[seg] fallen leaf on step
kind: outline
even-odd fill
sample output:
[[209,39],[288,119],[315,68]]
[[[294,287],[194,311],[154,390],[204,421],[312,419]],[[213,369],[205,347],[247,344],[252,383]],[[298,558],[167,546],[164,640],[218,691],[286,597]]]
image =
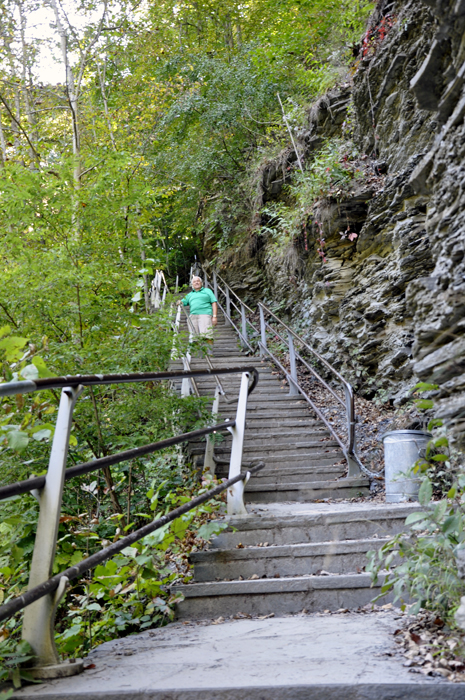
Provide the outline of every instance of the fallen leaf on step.
[[259,576],[257,574],[253,574],[250,578],[250,580],[254,580],[259,579]]
[[238,612],[233,617],[233,619],[245,619],[243,618],[251,619],[252,616],[251,615],[246,613]]
[[280,574],[278,573],[274,575],[274,578],[280,578]]
[[240,544],[236,545],[236,548],[241,549],[239,548],[244,548],[244,545],[242,543],[238,543]]
[[257,620],[258,619],[261,620],[270,619],[268,618],[272,618],[276,615],[274,613],[270,613],[270,614],[262,616],[258,616]]
[[321,570],[319,573],[319,575],[324,576],[329,576],[330,574],[330,573],[324,570]]
[[224,622],[225,621],[224,617],[220,616],[220,617],[212,621],[212,624],[220,624]]
[[96,668],[96,665],[93,663],[89,664],[88,664],[83,667],[84,670],[88,670]]

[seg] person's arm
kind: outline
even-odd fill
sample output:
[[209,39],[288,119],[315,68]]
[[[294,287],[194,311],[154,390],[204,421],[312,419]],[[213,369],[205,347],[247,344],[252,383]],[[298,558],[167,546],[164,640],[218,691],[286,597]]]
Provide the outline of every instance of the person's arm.
[[212,322],[213,326],[216,326],[217,324],[217,319],[218,305],[216,301],[214,302],[212,302],[212,312],[213,310]]
[[190,293],[188,293],[182,300],[178,300],[177,305],[179,305],[182,303],[183,306],[185,306],[189,305],[189,299]]

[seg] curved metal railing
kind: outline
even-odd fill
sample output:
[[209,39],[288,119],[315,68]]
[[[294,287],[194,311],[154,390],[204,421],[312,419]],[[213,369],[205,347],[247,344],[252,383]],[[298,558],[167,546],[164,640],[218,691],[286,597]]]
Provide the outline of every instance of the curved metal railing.
[[[242,346],[252,353],[259,349],[262,356],[267,355],[284,374],[289,384],[291,394],[301,394],[328,429],[330,433],[341,448],[348,463],[348,476],[358,476],[361,472],[370,477],[379,477],[379,474],[371,471],[362,463],[357,453],[356,440],[356,420],[353,387],[334,367],[262,302],[258,302],[258,309],[260,317],[260,328],[253,323],[247,315],[254,315],[253,311],[229,286],[214,270],[212,274],[213,289],[219,305],[225,316],[226,322],[234,327],[240,338]],[[335,400],[344,407],[346,413],[347,439],[345,440],[339,435],[312,398],[306,392],[298,378],[297,369],[297,360],[301,363]],[[295,349],[295,342],[321,363],[337,382],[342,385],[343,397],[330,385],[302,354]],[[285,368],[281,360],[269,346],[267,338],[267,331],[282,342],[288,353],[290,369]],[[231,308],[236,310],[241,320],[241,328],[235,322]],[[209,284],[208,274],[203,267],[205,286]],[[271,319],[282,329],[282,333],[266,319]],[[258,340],[255,344],[252,340],[251,335]],[[232,296],[237,302],[233,303]],[[220,301],[219,294],[224,301]]]

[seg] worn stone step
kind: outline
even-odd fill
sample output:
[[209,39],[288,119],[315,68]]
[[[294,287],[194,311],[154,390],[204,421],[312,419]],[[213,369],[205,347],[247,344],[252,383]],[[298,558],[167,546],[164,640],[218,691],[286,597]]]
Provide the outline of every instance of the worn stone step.
[[[258,439],[256,435],[261,435],[261,433],[246,429],[245,439],[244,443],[245,449],[252,449],[257,450],[261,449],[270,451],[276,447],[280,450],[284,448],[288,450],[296,448],[304,444],[311,444],[310,442],[304,443],[301,440],[297,441],[297,438],[302,438],[306,437],[306,433],[294,436],[294,439],[285,437],[280,437],[279,434],[271,436],[266,439]],[[220,450],[231,449],[232,438],[225,432],[220,434],[224,439],[217,442],[215,449],[216,451]],[[201,439],[188,443],[193,448],[205,448],[205,439]],[[318,451],[322,454],[328,454],[323,448],[325,443],[319,443],[320,448]]]
[[333,463],[343,460],[343,453],[340,451],[328,451],[304,449],[297,451],[292,447],[287,449],[283,446],[277,446],[275,449],[272,445],[269,450],[259,450],[244,448],[244,458],[248,461],[258,459],[263,459],[268,465],[273,464],[283,464],[290,463],[303,466],[314,464],[321,464],[322,460],[326,459]]
[[[306,440],[297,441],[285,440],[281,441],[272,439],[266,445],[257,444],[253,439],[253,435],[250,435],[250,440],[244,443],[244,452],[248,454],[253,454],[257,457],[270,454],[277,458],[272,461],[278,461],[278,453],[281,458],[284,453],[289,456],[302,457],[303,454],[311,456],[315,454],[325,455],[330,454],[336,457],[342,454],[336,441],[326,442]],[[220,451],[226,448],[230,449],[230,445],[226,446],[221,441],[216,448]]]
[[282,484],[278,483],[272,484],[261,484],[252,480],[247,483],[245,490],[245,497],[248,502],[259,503],[277,503],[285,501],[296,502],[308,502],[319,499],[331,498],[346,499],[369,494],[368,479],[350,477],[337,480],[326,480],[319,482],[302,482]]
[[310,613],[324,610],[355,609],[369,603],[379,594],[383,580],[381,575],[378,586],[371,588],[371,579],[367,573],[326,576],[307,576],[237,581],[196,583],[172,586],[171,591],[182,593],[185,598],[177,607],[176,615],[179,620],[190,620],[231,616],[240,612],[251,615],[265,615],[273,613],[279,615],[297,613],[305,609]]
[[[275,444],[290,444],[299,443],[306,439],[316,438],[312,442],[319,442],[321,446],[326,444],[320,440],[330,436],[329,432],[323,424],[317,428],[313,426],[307,427],[302,425],[281,431],[273,431],[273,432],[262,430],[256,432],[252,430],[246,430],[250,428],[248,420],[246,423],[245,444],[249,444],[257,446],[264,446],[269,445],[271,440]],[[222,433],[224,440],[219,444],[223,446],[232,442],[232,435],[228,432]],[[190,444],[198,444],[194,442]]]
[[268,578],[288,576],[317,575],[322,571],[339,574],[358,573],[367,563],[366,555],[368,551],[380,548],[389,538],[356,539],[342,541],[290,544],[278,546],[252,546],[227,550],[214,549],[197,552],[190,555],[189,560],[194,566],[194,582],[202,582],[226,579],[235,580],[242,576],[245,580],[257,575],[260,578]]
[[394,536],[403,530],[406,517],[420,508],[419,503],[391,504],[350,504],[339,507],[335,504],[299,504],[290,505],[271,504],[265,507],[250,505],[248,517],[226,517],[231,529],[223,531],[211,541],[211,548],[233,549],[240,543],[247,545],[257,545],[266,541],[271,545],[281,545],[297,543],[330,541],[371,538],[376,535],[380,537]]
[[[288,406],[274,410],[267,406],[248,406],[247,411],[247,419],[256,418],[258,415],[262,420],[273,419],[279,419],[279,423],[281,419],[290,418],[306,418],[309,416],[309,412],[307,408],[301,408],[292,404]],[[220,405],[219,415],[221,415],[227,412],[229,408]],[[229,411],[234,410],[234,406],[230,406]],[[271,401],[269,406],[272,406]]]
[[384,655],[384,651],[392,649],[394,631],[402,625],[400,611],[379,610],[370,614],[344,613],[329,615],[307,614],[261,619],[229,619],[225,616],[211,624],[184,624],[178,622],[130,636],[112,640],[95,647],[86,659],[87,671],[77,676],[25,687],[15,692],[14,699],[22,700],[160,700],[464,700],[464,684],[411,673],[402,655]]
[[[276,483],[284,484],[300,482],[319,482],[340,477],[345,472],[345,465],[325,465],[317,464],[319,465],[305,467],[292,465],[287,468],[279,468],[268,465],[261,471],[253,476],[254,482],[261,485],[265,484],[270,485]],[[220,475],[217,470],[218,477]]]
[[322,429],[327,430],[326,426],[319,420],[312,420],[308,414],[305,416],[286,416],[270,418],[256,414],[246,416],[246,425],[251,428],[257,428],[268,431],[268,434],[276,434],[280,431],[273,429],[281,427],[287,430],[295,428],[293,427],[312,430]]
[[[280,450],[276,449],[267,451],[251,452],[244,450],[243,455],[243,461],[247,462],[259,460],[264,462],[268,466],[282,465],[300,467],[322,467],[328,465],[332,465],[343,460],[343,456],[340,452],[336,456],[331,456],[324,453],[304,453],[297,455],[293,451]],[[227,448],[221,448],[215,447],[215,458],[222,460],[229,460],[231,450]],[[205,451],[205,446],[191,449],[189,446],[188,451],[191,456],[202,456]],[[340,465],[340,471],[342,472],[346,466]],[[275,473],[279,474],[279,471]]]

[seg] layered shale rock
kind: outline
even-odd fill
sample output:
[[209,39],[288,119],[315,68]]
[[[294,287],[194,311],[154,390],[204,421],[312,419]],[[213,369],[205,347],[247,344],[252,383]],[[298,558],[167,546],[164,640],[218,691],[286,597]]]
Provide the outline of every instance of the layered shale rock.
[[[327,138],[343,137],[357,146],[361,178],[347,191],[334,192],[316,201],[301,236],[284,251],[277,252],[274,240],[249,241],[240,253],[223,257],[223,270],[232,285],[252,300],[254,296],[280,302],[280,309],[336,367],[341,368],[365,396],[381,395],[393,402],[403,402],[418,378],[441,384],[437,402],[438,414],[450,424],[457,439],[464,439],[465,412],[465,0],[411,0],[407,2],[380,2],[374,15],[352,79],[326,95],[309,112],[307,125],[297,134],[299,149],[308,166]],[[258,177],[257,211],[266,203],[286,196],[284,185],[293,178],[295,154],[289,148],[278,160],[265,164]]]

